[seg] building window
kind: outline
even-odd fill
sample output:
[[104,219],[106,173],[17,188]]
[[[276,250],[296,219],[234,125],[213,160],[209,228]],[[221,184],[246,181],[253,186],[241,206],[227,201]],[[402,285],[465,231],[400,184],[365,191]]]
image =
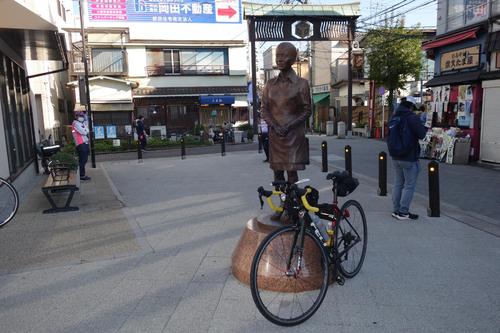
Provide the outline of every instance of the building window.
[[0,53],[0,102],[2,106],[6,145],[8,149],[7,157],[11,176],[15,176],[21,172],[34,158],[33,135],[32,119],[30,113],[29,97],[28,95],[29,89],[24,70],[7,57]]
[[92,72],[97,73],[124,73],[123,53],[121,49],[111,48],[106,49],[104,48],[92,48]]
[[227,49],[183,49],[179,50],[173,49],[149,49],[147,52],[147,68],[148,76],[177,75],[229,75]]

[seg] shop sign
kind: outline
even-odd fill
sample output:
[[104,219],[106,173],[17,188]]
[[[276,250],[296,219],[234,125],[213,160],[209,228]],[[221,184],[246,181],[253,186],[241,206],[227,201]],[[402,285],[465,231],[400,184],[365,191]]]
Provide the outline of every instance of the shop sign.
[[226,105],[230,105],[234,103],[235,101],[235,97],[233,96],[200,96],[200,104],[219,105],[223,104]]
[[88,13],[90,21],[154,22],[169,23],[241,23],[242,17],[242,8],[240,0],[130,0],[88,0]]
[[466,48],[450,52],[443,53],[441,59],[441,72],[447,71],[456,70],[467,68],[478,67],[480,62],[480,44],[475,46]]
[[313,94],[325,93],[330,92],[330,88],[329,84],[325,84],[321,85],[313,86],[312,90]]
[[489,0],[466,0],[465,12],[466,24],[468,25],[479,22],[484,21],[488,19],[489,11]]

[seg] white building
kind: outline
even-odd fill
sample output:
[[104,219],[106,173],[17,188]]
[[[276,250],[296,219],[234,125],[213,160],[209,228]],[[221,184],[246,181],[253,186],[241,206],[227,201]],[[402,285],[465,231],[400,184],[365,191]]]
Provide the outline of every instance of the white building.
[[[248,120],[247,87],[247,30],[241,2],[233,0],[183,1],[128,1],[122,4],[109,5],[96,0],[87,0],[84,10],[84,20],[88,35],[90,76],[100,76],[95,80],[90,79],[90,90],[94,121],[97,126],[117,126],[118,137],[127,135],[126,126],[131,124],[135,116],[144,115],[146,127],[163,136],[190,131],[200,125],[220,125],[227,121]],[[73,58],[72,74],[84,73],[80,62],[81,43],[78,38],[78,29],[72,30]],[[72,84],[77,89],[77,81]]]
[[65,91],[66,77],[64,35],[59,34],[67,19],[66,7],[70,2],[59,0],[5,0],[0,2],[0,74],[0,177],[14,179],[17,185],[30,181],[37,171],[36,162],[35,143],[50,136],[54,142],[62,139],[64,123],[68,121],[68,111],[72,109],[71,100]]

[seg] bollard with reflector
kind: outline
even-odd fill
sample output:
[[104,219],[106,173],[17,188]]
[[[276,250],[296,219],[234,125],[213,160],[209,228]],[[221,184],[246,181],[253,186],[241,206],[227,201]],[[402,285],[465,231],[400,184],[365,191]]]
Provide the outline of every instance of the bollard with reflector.
[[226,139],[226,135],[225,130],[223,130],[223,134],[221,146],[221,156],[225,156],[226,154],[225,143]]
[[323,141],[321,145],[322,157],[322,172],[328,172],[328,165],[327,148],[327,142],[325,141]]
[[381,196],[386,196],[387,194],[387,155],[385,152],[381,152],[378,156],[379,162],[379,180],[378,195]]
[[348,171],[351,176],[352,176],[352,162],[351,147],[348,145],[346,145],[344,149],[345,153],[345,170]]
[[143,158],[142,154],[141,143],[139,139],[137,142],[137,150],[138,158],[138,162],[141,163]]
[[258,136],[258,152],[259,154],[262,153],[263,145],[262,138],[262,134],[259,133]]
[[431,161],[428,165],[428,175],[429,195],[429,199],[428,216],[433,217],[440,217],[440,200],[439,177],[439,164],[435,161]]
[[185,159],[186,158],[185,141],[184,135],[182,135],[181,140],[181,159]]

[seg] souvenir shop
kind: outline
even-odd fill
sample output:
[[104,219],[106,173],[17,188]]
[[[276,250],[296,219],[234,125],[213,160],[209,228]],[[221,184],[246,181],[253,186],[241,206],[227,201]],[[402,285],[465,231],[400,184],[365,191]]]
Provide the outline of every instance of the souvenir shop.
[[423,44],[423,48],[427,51],[428,56],[435,59],[435,68],[436,76],[425,85],[432,90],[432,100],[425,103],[426,111],[421,120],[426,121],[426,126],[431,128],[426,137],[421,143],[421,157],[449,163],[466,163],[479,160],[480,132],[480,126],[483,92],[480,77],[485,67],[486,59],[483,49],[487,33],[477,27],[456,34],[444,36]]

